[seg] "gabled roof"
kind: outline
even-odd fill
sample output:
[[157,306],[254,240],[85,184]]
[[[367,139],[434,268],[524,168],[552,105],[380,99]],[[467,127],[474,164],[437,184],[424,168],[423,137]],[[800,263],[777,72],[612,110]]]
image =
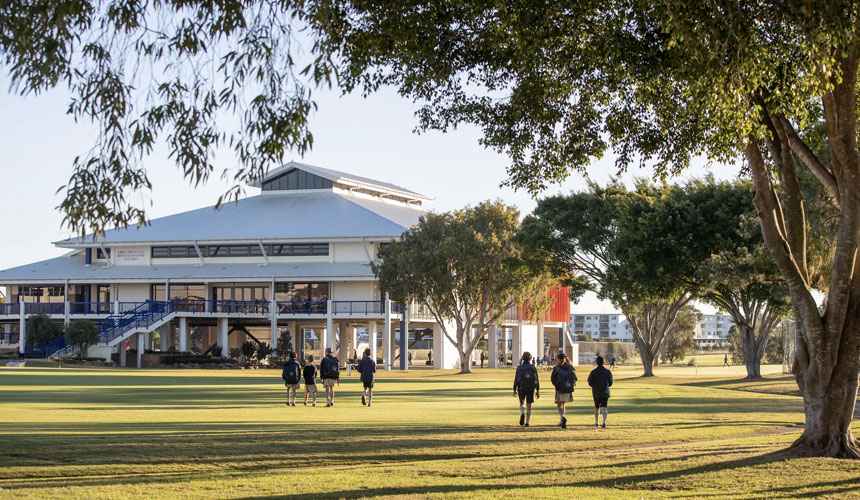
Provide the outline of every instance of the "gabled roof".
[[268,172],[264,178],[257,182],[252,184],[253,187],[261,187],[264,182],[277,177],[285,173],[294,168],[305,171],[329,180],[335,183],[351,187],[363,188],[381,193],[387,193],[396,194],[404,197],[422,201],[430,201],[434,199],[421,194],[393,184],[379,181],[343,172],[324,168],[298,162],[290,161],[290,162]]
[[251,241],[326,241],[355,238],[383,239],[396,238],[416,223],[424,211],[418,208],[357,197],[330,191],[293,191],[253,196],[234,202],[226,202],[217,210],[212,206],[151,220],[149,225],[139,228],[124,228],[109,230],[95,242],[91,235],[82,240],[77,237],[55,242],[58,246],[71,248],[81,245],[88,246],[104,244],[147,244],[172,243]]

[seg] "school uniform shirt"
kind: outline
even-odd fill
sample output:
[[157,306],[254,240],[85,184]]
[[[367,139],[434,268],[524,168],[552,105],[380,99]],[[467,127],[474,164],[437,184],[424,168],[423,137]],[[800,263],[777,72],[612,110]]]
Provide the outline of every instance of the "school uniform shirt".
[[315,385],[316,383],[317,368],[313,364],[309,364],[304,367],[303,374],[304,381],[306,385]]
[[593,398],[610,398],[610,392],[609,388],[613,383],[613,376],[611,371],[601,365],[591,371],[588,377],[588,385],[592,388]]
[[376,363],[369,357],[363,357],[358,364],[357,369],[360,374],[360,381],[367,383],[373,382],[374,378],[374,374],[376,370]]

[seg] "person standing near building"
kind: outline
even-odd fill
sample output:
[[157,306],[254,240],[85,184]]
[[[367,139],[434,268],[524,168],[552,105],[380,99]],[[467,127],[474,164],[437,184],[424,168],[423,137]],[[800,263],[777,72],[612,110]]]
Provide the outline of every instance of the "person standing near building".
[[555,395],[555,402],[557,406],[560,417],[559,427],[566,428],[566,423],[565,406],[567,402],[572,402],[572,395],[577,379],[574,368],[567,357],[563,352],[559,352],[556,357],[557,363],[552,372],[551,377],[551,381],[556,390]]
[[312,397],[312,407],[313,405],[315,408],[317,389],[316,383],[317,369],[314,363],[314,356],[310,355],[307,359],[307,363],[303,371],[303,376],[305,384],[304,405],[307,405],[309,393]]
[[602,427],[605,428],[608,414],[608,400],[610,396],[610,392],[609,387],[613,385],[613,377],[612,372],[604,367],[604,359],[599,356],[596,360],[597,367],[590,372],[587,381],[592,390],[595,407],[594,418],[594,427],[598,426],[599,415],[602,414]]
[[480,353],[480,367],[483,368],[484,366],[485,358],[485,354],[483,350],[483,348]]
[[288,406],[295,406],[296,393],[300,386],[299,384],[301,379],[301,368],[296,359],[296,353],[292,350],[289,354],[289,358],[283,368],[282,375],[286,388],[287,395],[286,404]]
[[360,375],[360,379],[363,384],[362,404],[371,407],[372,395],[374,384],[374,375],[376,371],[376,363],[371,357],[371,349],[365,349],[363,358],[359,361],[357,369]]
[[533,356],[528,352],[524,352],[522,356],[522,363],[517,367],[513,387],[514,397],[519,397],[520,415],[519,425],[528,427],[530,418],[532,405],[535,399],[539,399],[539,381],[537,369],[531,362]]
[[610,368],[613,370],[615,370],[617,362],[616,357],[614,356],[612,356],[610,360]]
[[730,366],[729,364],[728,357],[728,353],[725,353],[724,358],[724,367]]
[[323,380],[323,385],[326,392],[327,407],[333,406],[334,402],[334,389],[335,385],[339,385],[339,361],[332,353],[332,348],[325,348],[325,357],[321,360],[320,369],[320,373]]

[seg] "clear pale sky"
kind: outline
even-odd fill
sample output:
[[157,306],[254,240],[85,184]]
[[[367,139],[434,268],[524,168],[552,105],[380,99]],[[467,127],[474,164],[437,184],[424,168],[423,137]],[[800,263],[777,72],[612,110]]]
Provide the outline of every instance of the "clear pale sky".
[[[441,211],[451,210],[486,199],[500,199],[519,208],[523,215],[531,211],[537,203],[526,193],[498,187],[506,178],[507,157],[478,146],[479,130],[469,125],[445,134],[435,132],[419,135],[412,132],[417,122],[413,114],[418,106],[387,89],[366,99],[356,95],[341,97],[338,92],[317,92],[318,110],[311,120],[311,129],[315,139],[313,150],[302,158],[296,155],[286,158],[396,184],[436,198],[430,209]],[[50,243],[72,235],[62,224],[62,216],[56,208],[62,199],[57,191],[69,178],[74,157],[85,153],[94,141],[93,126],[88,123],[75,123],[66,113],[68,95],[62,90],[24,98],[8,92],[10,82],[0,74],[0,184],[3,212],[4,243],[0,247],[0,270],[62,255],[65,251],[54,247]],[[205,187],[192,188],[162,149],[144,161],[154,188],[138,195],[138,200],[144,203],[151,219],[214,204],[219,196],[229,185],[221,181],[217,172]],[[612,158],[596,161],[590,172],[591,178],[603,184],[614,174]],[[614,308],[590,295],[572,308],[577,312],[610,312]],[[575,174],[562,185],[549,188],[544,195],[584,188],[585,179]],[[718,178],[734,178],[737,174],[737,167],[715,165],[710,171]],[[220,169],[235,167],[235,160],[227,149],[215,159]],[[707,170],[703,163],[684,174],[684,178],[704,175]],[[631,171],[623,177],[626,182],[638,177],[651,175],[651,171]],[[246,194],[256,195],[259,191],[251,187]],[[701,307],[703,312],[711,312],[713,308]]]

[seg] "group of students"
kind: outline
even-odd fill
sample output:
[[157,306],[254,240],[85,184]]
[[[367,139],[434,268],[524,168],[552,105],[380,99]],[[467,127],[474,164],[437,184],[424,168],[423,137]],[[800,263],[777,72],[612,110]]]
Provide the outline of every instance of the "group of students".
[[[295,399],[303,377],[305,385],[304,405],[308,404],[308,396],[312,396],[312,406],[316,406],[316,378],[319,371],[326,393],[326,407],[334,406],[334,387],[339,384],[339,361],[333,354],[331,348],[327,348],[318,370],[314,363],[314,357],[309,355],[303,371],[296,359],[296,352],[290,352],[289,359],[284,366],[282,376],[287,389],[286,406],[296,406]],[[540,396],[540,383],[537,369],[532,362],[532,354],[524,351],[521,362],[516,371],[513,386],[513,396],[519,398],[520,414],[519,424],[526,427],[530,425],[532,405]],[[574,368],[567,357],[563,352],[559,352],[556,357],[557,363],[553,369],[550,379],[555,389],[555,400],[560,418],[559,427],[566,428],[567,424],[565,405],[573,400],[572,394],[578,379]],[[604,367],[604,359],[599,355],[596,359],[597,367],[591,371],[587,380],[592,392],[595,408],[595,427],[599,426],[599,418],[602,414],[602,427],[605,428],[608,414],[609,387],[613,384],[612,372]],[[371,349],[365,349],[364,354],[357,367],[363,387],[362,404],[371,407],[374,382],[377,365],[371,357]]]
[[[326,407],[334,406],[334,387],[339,384],[340,371],[338,358],[333,355],[331,348],[326,348],[325,355],[321,361],[318,370],[314,363],[314,355],[309,355],[303,371],[297,360],[297,355],[294,351],[289,353],[288,359],[283,368],[282,375],[287,391],[286,406],[296,406],[295,401],[302,377],[305,384],[304,405],[307,405],[309,394],[312,398],[312,406],[316,406],[316,397],[317,391],[316,380],[318,372],[322,379],[326,394]],[[362,398],[362,405],[371,406],[374,381],[374,375],[376,371],[376,362],[370,357],[371,349],[365,349],[363,358],[359,362],[357,368],[364,387]]]
[[[520,408],[519,426],[529,427],[532,405],[540,396],[540,386],[538,372],[532,361],[532,355],[528,352],[524,352],[522,356],[522,362],[517,368],[513,385],[513,396],[519,398]],[[575,370],[568,358],[563,352],[559,352],[556,357],[557,362],[551,374],[551,382],[555,389],[555,400],[560,418],[558,426],[566,429],[567,421],[565,410],[565,405],[573,400],[572,396],[577,380]],[[597,367],[591,371],[587,380],[591,388],[595,406],[594,417],[594,427],[601,425],[605,428],[608,415],[608,400],[610,396],[609,388],[613,383],[612,372],[604,367],[604,359],[598,355],[596,359]],[[602,424],[599,424],[599,418],[602,414]]]

